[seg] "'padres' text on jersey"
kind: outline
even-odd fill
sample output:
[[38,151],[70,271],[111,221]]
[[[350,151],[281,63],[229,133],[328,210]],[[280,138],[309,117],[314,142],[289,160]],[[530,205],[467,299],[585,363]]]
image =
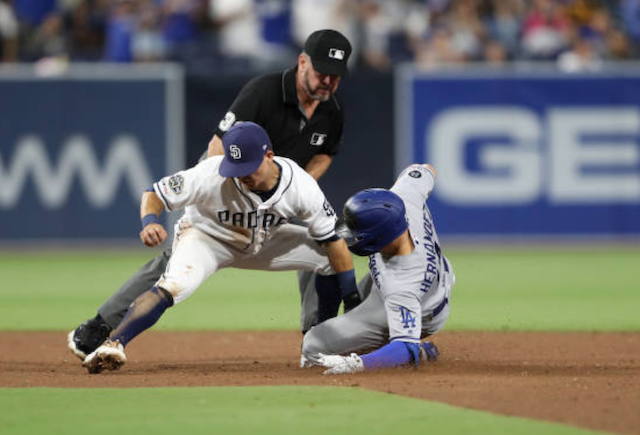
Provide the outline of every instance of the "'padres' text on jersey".
[[193,168],[163,178],[152,186],[168,211],[185,208],[185,215],[181,220],[218,239],[245,251],[254,253],[258,252],[266,240],[277,231],[278,227],[295,217],[303,221],[308,226],[309,234],[316,240],[321,241],[334,237],[336,216],[316,181],[293,161],[282,157],[273,157],[282,170],[279,184],[275,192],[267,201],[263,201],[257,194],[249,190],[237,178],[227,178],[220,176],[218,170],[224,156],[213,156],[201,162]]

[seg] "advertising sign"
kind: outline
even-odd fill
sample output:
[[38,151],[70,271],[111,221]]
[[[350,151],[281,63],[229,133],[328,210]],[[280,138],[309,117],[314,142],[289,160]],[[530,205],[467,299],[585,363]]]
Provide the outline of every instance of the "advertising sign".
[[440,234],[507,236],[527,235],[606,236],[640,235],[640,74],[608,73],[583,75],[492,72],[464,72],[445,74],[419,74],[409,68],[400,73],[396,85],[396,172],[411,162],[429,162],[438,170],[439,177],[430,204],[435,211]]
[[139,230],[139,202],[142,193],[154,180],[184,167],[184,150],[182,76],[180,68],[165,65],[154,68],[112,67],[87,66],[74,68],[65,74],[52,77],[36,77],[30,69],[0,71],[0,240],[24,240],[135,239]]

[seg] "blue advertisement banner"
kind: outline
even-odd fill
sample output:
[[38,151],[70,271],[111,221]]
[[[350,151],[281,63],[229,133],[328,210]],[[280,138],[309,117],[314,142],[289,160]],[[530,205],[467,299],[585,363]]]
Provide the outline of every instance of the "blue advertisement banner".
[[411,162],[430,162],[438,171],[438,182],[429,202],[436,216],[439,233],[466,236],[611,236],[640,235],[640,74],[613,73],[584,75],[465,72],[446,74],[419,74],[412,70],[403,70],[396,84],[396,172]]
[[183,167],[183,152],[181,71],[171,67],[143,72],[122,68],[112,71],[104,71],[96,67],[54,77],[40,78],[23,74],[0,74],[0,241],[30,240],[135,239],[139,231],[139,203],[141,194],[154,180]]

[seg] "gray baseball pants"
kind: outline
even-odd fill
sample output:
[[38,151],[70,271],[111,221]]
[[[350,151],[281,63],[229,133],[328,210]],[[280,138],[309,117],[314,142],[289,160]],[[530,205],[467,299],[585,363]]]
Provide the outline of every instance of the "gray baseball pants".
[[[316,364],[320,353],[345,355],[352,352],[363,354],[374,350],[388,343],[389,337],[389,329],[385,305],[379,291],[373,289],[373,279],[369,273],[358,282],[358,289],[363,302],[348,313],[328,320],[314,327],[304,336],[302,348],[302,358]],[[442,328],[448,319],[450,311],[449,301],[452,287],[455,282],[453,271],[449,263],[450,271],[438,285],[446,286],[445,298],[435,310],[423,310],[421,339],[433,334]]]

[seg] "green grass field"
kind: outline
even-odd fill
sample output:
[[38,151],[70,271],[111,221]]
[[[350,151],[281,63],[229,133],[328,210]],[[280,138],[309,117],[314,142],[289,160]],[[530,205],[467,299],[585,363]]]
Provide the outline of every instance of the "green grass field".
[[3,434],[85,434],[88,427],[93,435],[134,434],[210,434],[257,435],[348,434],[387,435],[400,432],[456,435],[501,433],[513,435],[585,435],[597,433],[566,426],[517,418],[497,417],[488,413],[456,408],[446,405],[355,388],[323,387],[283,387],[162,388],[121,390],[113,389],[74,390],[70,389],[38,389],[0,390],[0,429]]
[[[457,280],[453,291],[452,311],[447,330],[558,330],[640,331],[640,317],[636,314],[640,301],[640,274],[634,273],[640,264],[640,250],[591,248],[579,250],[560,249],[556,250],[451,250],[448,255],[455,269]],[[68,330],[95,314],[96,309],[107,298],[136,270],[157,251],[150,250],[132,251],[24,253],[0,253],[0,330]],[[211,329],[224,330],[293,330],[299,328],[299,296],[294,272],[261,272],[227,269],[211,277],[194,295],[164,317],[156,327],[160,329],[181,330]],[[365,260],[357,259],[357,275],[362,277],[366,270]]]
[[[288,387],[169,388],[120,390],[28,389],[0,389],[0,434],[79,434],[88,431],[99,434],[129,433],[300,434],[387,434],[399,431],[444,434],[585,434],[589,432],[572,427],[461,409],[436,403],[351,388]],[[453,291],[452,314],[446,330],[544,330],[639,331],[640,323],[637,308],[640,304],[640,249],[624,248],[473,250],[460,248],[447,251],[458,280]],[[84,251],[0,252],[0,330],[69,330],[95,313],[96,308],[124,282],[154,251],[110,251],[96,252]],[[156,327],[160,329],[181,330],[211,329],[236,330],[294,330],[298,328],[299,300],[294,273],[268,273],[226,270],[214,276],[188,300],[169,312]],[[364,260],[357,263],[359,277],[366,271]]]

